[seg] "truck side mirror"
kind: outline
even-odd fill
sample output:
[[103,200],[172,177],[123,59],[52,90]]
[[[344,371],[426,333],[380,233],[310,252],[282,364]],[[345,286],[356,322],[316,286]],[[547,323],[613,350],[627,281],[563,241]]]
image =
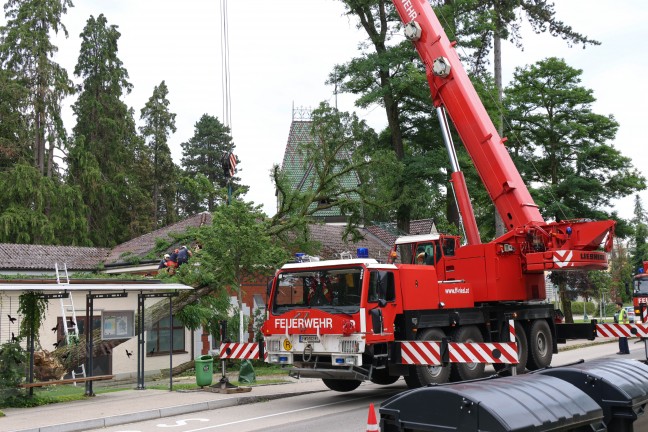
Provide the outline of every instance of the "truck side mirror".
[[381,299],[378,299],[378,303],[379,307],[383,308],[387,305],[387,301],[383,298],[379,298]]

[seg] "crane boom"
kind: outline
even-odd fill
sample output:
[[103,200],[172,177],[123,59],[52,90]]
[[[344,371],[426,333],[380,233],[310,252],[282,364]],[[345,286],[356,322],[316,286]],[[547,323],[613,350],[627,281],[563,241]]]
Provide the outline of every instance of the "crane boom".
[[[426,68],[427,77],[435,106],[445,106],[449,115],[477,170],[483,183],[506,225],[508,230],[531,223],[545,223],[538,209],[504,145],[504,140],[499,135],[477,94],[453,47],[427,0],[394,0],[394,4],[406,26],[420,26],[420,33],[412,29],[406,31],[416,48]],[[449,70],[442,67],[447,62]],[[438,65],[435,73],[435,61]]]
[[[428,0],[392,0],[405,26],[405,36],[413,42],[425,66],[433,103],[437,107],[445,107],[489,195],[506,226],[508,232],[493,242],[515,244],[522,259],[526,271],[539,271],[555,269],[607,269],[607,257],[603,254],[579,253],[598,249],[606,239],[605,250],[611,250],[615,221],[601,221],[577,220],[554,222],[545,222],[503,143],[507,140],[501,138],[481,102],[454,48],[444,31]],[[467,192],[458,189],[458,199],[461,215],[472,215]]]

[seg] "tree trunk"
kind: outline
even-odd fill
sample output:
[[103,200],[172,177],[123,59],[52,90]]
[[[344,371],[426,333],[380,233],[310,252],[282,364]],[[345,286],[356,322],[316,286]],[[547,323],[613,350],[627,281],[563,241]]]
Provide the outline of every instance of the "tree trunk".
[[559,290],[559,294],[561,305],[562,310],[565,317],[565,323],[574,323],[573,316],[571,306],[571,302],[567,296],[566,293],[567,288],[567,284],[563,282],[559,284],[558,288]]

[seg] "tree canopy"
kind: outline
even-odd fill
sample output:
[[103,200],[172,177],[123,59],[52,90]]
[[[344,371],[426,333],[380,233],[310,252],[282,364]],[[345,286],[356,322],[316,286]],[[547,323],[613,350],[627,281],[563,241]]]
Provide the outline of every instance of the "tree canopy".
[[603,219],[618,218],[615,212],[610,212],[613,199],[623,197],[645,188],[645,179],[632,164],[631,159],[622,155],[614,146],[613,142],[619,126],[612,115],[606,116],[593,112],[592,104],[595,100],[592,90],[582,87],[580,78],[582,71],[568,66],[563,59],[549,58],[529,66],[516,69],[511,86],[506,89],[505,96],[511,128],[509,136],[513,138],[512,146],[517,159],[517,165],[530,188],[545,218],[556,220],[579,218]]

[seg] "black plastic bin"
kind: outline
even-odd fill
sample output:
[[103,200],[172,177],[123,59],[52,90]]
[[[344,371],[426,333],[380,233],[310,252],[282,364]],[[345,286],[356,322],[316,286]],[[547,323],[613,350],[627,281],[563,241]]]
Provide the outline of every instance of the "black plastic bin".
[[[638,361],[621,359],[599,359],[579,364],[548,369],[538,372],[538,374],[555,377],[570,383],[588,395],[602,407],[605,421],[609,432],[630,432],[634,430],[633,424],[644,411],[648,398],[648,366]],[[648,430],[644,424],[636,430],[642,432]]]
[[381,432],[416,432],[420,431],[443,432],[457,431],[464,432],[541,432],[545,431],[558,432],[605,432],[602,408],[590,397],[568,382],[547,375],[524,375],[438,386],[433,386],[407,391],[389,399],[382,404],[379,410],[381,418]]

